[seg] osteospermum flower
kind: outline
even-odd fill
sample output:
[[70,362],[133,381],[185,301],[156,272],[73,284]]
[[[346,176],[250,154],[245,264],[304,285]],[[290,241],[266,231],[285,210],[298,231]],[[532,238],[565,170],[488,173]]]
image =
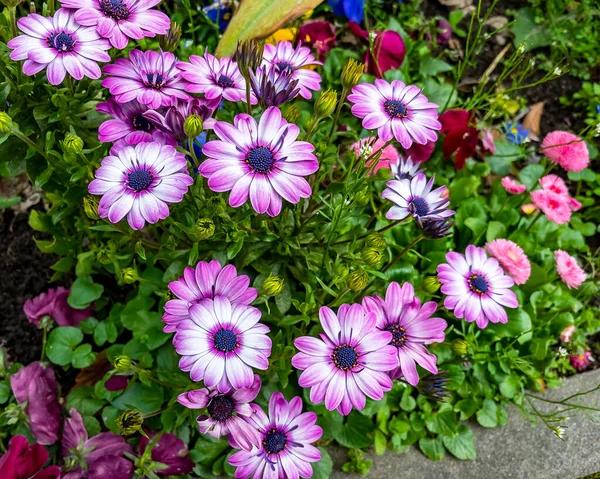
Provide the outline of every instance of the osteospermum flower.
[[102,85],[108,89],[118,102],[123,103],[135,100],[142,104],[146,105],[151,109],[157,109],[161,106],[169,106],[174,98],[179,98],[183,100],[191,100],[190,96],[183,91],[186,85],[185,81],[180,78],[181,73],[176,64],[175,56],[169,52],[130,50],[129,59],[119,58],[112,64],[105,66],[103,73],[108,76],[102,81]]
[[162,319],[166,324],[164,332],[176,332],[177,324],[183,320],[190,319],[189,311],[190,307],[204,299],[213,299],[217,296],[222,296],[228,299],[233,304],[240,304],[249,305],[257,296],[257,289],[249,287],[251,279],[245,275],[238,275],[235,266],[231,265],[222,266],[218,261],[214,260],[209,263],[202,261],[197,264],[195,269],[186,266],[183,276],[169,284],[169,289],[178,299],[169,300],[165,305],[165,313]]
[[377,129],[379,138],[384,141],[388,141],[394,138],[406,149],[414,143],[423,145],[430,141],[434,141],[438,138],[436,131],[441,129],[437,111],[438,105],[430,102],[416,85],[406,86],[403,82],[395,80],[390,83],[377,78],[374,85],[365,83],[355,86],[347,99],[354,104],[351,109],[352,113],[357,117],[363,119],[362,126],[367,130]]
[[526,186],[522,184],[518,184],[512,177],[506,176],[501,179],[501,183],[503,187],[508,193],[513,194],[518,194],[522,193],[526,191]]
[[179,395],[177,399],[179,403],[191,409],[206,409],[208,413],[198,416],[197,421],[200,432],[218,439],[223,436],[227,436],[235,447],[250,451],[253,447],[261,448],[261,437],[258,431],[247,420],[253,413],[250,403],[257,397],[261,387],[261,382],[258,375],[254,375],[254,380],[251,387],[220,393],[216,390],[210,391],[205,388],[186,392]]
[[572,288],[577,289],[586,280],[587,276],[583,269],[578,265],[576,259],[564,251],[560,250],[556,250],[554,253],[556,268],[563,282],[567,285],[570,290]]
[[418,174],[424,171],[420,169],[421,164],[418,162],[414,162],[410,156],[406,158],[400,157],[399,162],[390,164],[392,174],[396,180],[401,180],[406,179],[411,180]]
[[454,215],[455,211],[447,209],[450,203],[445,194],[447,188],[443,186],[431,191],[434,181],[434,176],[428,181],[423,173],[418,173],[413,179],[393,180],[387,182],[387,187],[382,194],[382,198],[388,199],[396,205],[390,208],[386,214],[387,219],[402,220],[410,216],[414,217],[420,225],[426,220],[440,220]]
[[464,255],[454,252],[446,253],[447,264],[442,264],[437,267],[438,277],[442,283],[441,292],[447,296],[443,305],[450,310],[454,310],[455,317],[462,318],[469,322],[475,322],[481,328],[485,328],[489,323],[507,323],[507,315],[504,307],[518,308],[518,301],[514,292],[508,289],[514,285],[514,280],[505,274],[496,259],[487,257],[483,249],[469,244]]
[[353,407],[359,410],[364,409],[366,402],[366,396],[376,400],[382,399],[385,391],[389,391],[393,384],[387,373],[398,366],[397,349],[389,344],[393,338],[392,332],[378,330],[376,313],[368,312],[359,304],[348,305],[344,304],[339,307],[337,316],[332,310],[324,306],[320,308],[319,316],[324,333],[320,335],[321,339],[308,336],[297,338],[293,344],[301,351],[292,358],[292,365],[296,368],[304,371],[299,378],[299,386],[311,389],[310,398],[313,403],[325,402],[325,407],[329,410],[337,409],[340,414],[348,415]]
[[105,39],[101,38],[93,28],[82,26],[75,21],[72,10],[65,8],[59,8],[53,17],[46,17],[36,14],[31,14],[18,20],[17,25],[24,34],[14,38],[8,42],[7,46],[13,50],[10,55],[11,60],[25,60],[22,71],[27,75],[34,75],[47,67],[46,74],[49,82],[53,85],[61,84],[68,72],[75,79],[80,80],[85,76],[94,79],[100,78],[101,72],[97,62],[107,62],[111,60],[106,50],[110,49],[110,43]]
[[224,122],[217,122],[214,126],[214,131],[219,140],[208,141],[203,148],[203,153],[209,158],[200,165],[199,172],[208,179],[208,186],[215,192],[231,191],[228,204],[233,207],[238,207],[250,199],[253,208],[260,214],[267,213],[271,216],[280,214],[283,198],[292,203],[298,203],[300,199],[309,197],[312,189],[304,177],[318,171],[318,164],[312,144],[302,141],[296,141],[300,131],[298,127],[282,119],[281,111],[275,107],[270,107],[263,114],[258,124],[250,115],[244,114],[237,115],[234,120],[234,125]]
[[214,300],[205,299],[189,308],[190,319],[179,322],[173,341],[176,351],[181,355],[180,368],[184,371],[189,371],[193,381],[204,381],[205,386],[210,389],[216,388],[223,394],[231,389],[250,388],[254,380],[252,368],[267,370],[269,363],[268,358],[271,352],[271,340],[267,335],[269,328],[258,322],[261,316],[260,309],[240,304],[233,304],[224,296],[216,296]]
[[251,405],[253,413],[247,420],[259,433],[261,440],[261,446],[250,451],[238,451],[229,458],[229,463],[237,468],[234,477],[238,479],[263,478],[311,478],[313,473],[311,463],[319,461],[321,457],[321,452],[311,444],[322,438],[322,428],[316,425],[317,415],[313,412],[302,413],[302,401],[300,397],[295,397],[288,403],[280,392],[276,392],[270,397],[268,417],[264,412],[261,407],[255,404]]
[[299,80],[297,85],[300,90],[299,95],[306,99],[310,99],[312,95],[311,90],[320,90],[321,77],[318,73],[305,67],[313,65],[322,65],[322,62],[316,61],[309,48],[299,45],[294,48],[291,42],[287,41],[273,45],[267,44],[264,46],[263,59],[263,66],[274,68],[276,72],[291,74],[292,80]]
[[486,243],[485,248],[490,255],[496,258],[507,273],[514,281],[518,285],[524,284],[529,279],[531,272],[531,266],[528,258],[520,246],[510,240],[504,239],[497,239],[490,242]]
[[586,143],[576,135],[565,131],[556,130],[547,134],[541,144],[541,152],[553,163],[559,165],[567,171],[574,171],[579,172],[588,166],[589,162],[589,152]]
[[390,377],[394,379],[404,376],[409,384],[414,386],[420,381],[416,366],[417,364],[433,374],[437,374],[436,356],[428,352],[425,345],[444,341],[445,337],[444,331],[447,325],[446,321],[440,318],[430,318],[437,308],[436,302],[428,302],[421,305],[419,298],[415,297],[413,285],[406,283],[401,287],[397,282],[392,282],[388,288],[384,299],[378,296],[363,298],[363,305],[367,311],[375,312],[377,320],[377,329],[392,333],[392,338],[389,344],[395,347],[399,365],[396,369],[390,371]]
[[182,201],[184,195],[193,181],[186,168],[187,163],[184,155],[171,146],[154,142],[138,144],[134,147],[128,145],[110,150],[111,154],[103,159],[100,167],[96,172],[96,179],[90,183],[88,189],[91,194],[103,195],[98,207],[98,214],[103,218],[108,218],[110,222],[117,223],[127,216],[128,223],[135,230],[143,229],[145,222],[154,223],[169,216],[168,204]]
[[560,225],[569,222],[572,214],[569,201],[562,195],[560,195],[549,190],[536,190],[531,192],[531,198],[535,206],[541,210],[546,216],[548,220]]
[[94,27],[100,36],[109,39],[112,46],[118,49],[123,49],[127,47],[130,38],[137,40],[147,37],[154,37],[158,34],[165,35],[170,28],[170,19],[166,14],[151,8],[158,4],[161,0],[65,0],[60,3],[64,7],[75,9],[75,21],[81,25]]

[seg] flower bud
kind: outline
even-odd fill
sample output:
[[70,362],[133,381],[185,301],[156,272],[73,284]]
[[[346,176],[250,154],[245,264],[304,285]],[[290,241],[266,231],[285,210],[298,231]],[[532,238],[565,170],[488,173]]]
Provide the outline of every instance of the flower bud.
[[135,268],[123,268],[121,276],[123,281],[127,284],[132,284],[139,280],[139,276]]
[[83,140],[79,137],[75,135],[69,134],[71,133],[66,133],[64,139],[61,143],[63,149],[66,153],[77,154],[81,153],[83,146]]
[[347,284],[350,289],[357,292],[362,290],[368,285],[369,276],[367,272],[361,269],[357,269],[348,275],[347,280]]
[[450,346],[452,351],[458,356],[464,356],[467,354],[469,346],[467,342],[463,339],[458,338],[452,341]]
[[215,231],[215,225],[213,221],[209,218],[201,218],[196,221],[195,227],[195,231],[197,236],[199,240],[206,239],[212,237]]
[[316,117],[320,119],[325,118],[331,115],[335,109],[337,102],[337,93],[333,90],[328,90],[321,93],[321,94],[314,104],[314,113]]
[[521,208],[522,212],[527,215],[531,215],[533,213],[537,210],[537,207],[533,204],[525,204],[521,206]]
[[263,283],[263,294],[270,296],[275,296],[281,293],[284,287],[285,282],[283,277],[271,274]]
[[31,1],[30,4],[30,14],[32,14],[36,13],[36,7],[34,1]]
[[371,197],[371,193],[367,187],[358,192],[354,195],[354,198],[356,205],[360,207],[365,206],[368,204]]
[[21,2],[23,0],[0,0],[2,4],[9,8],[14,8],[18,6]]
[[84,211],[87,217],[93,220],[97,220],[100,218],[98,213],[98,209],[99,201],[95,196],[89,195],[83,198],[83,205]]
[[183,129],[184,127],[184,133],[190,138],[194,138],[201,134],[203,130],[203,122],[202,117],[198,115],[192,114],[185,119]]
[[238,65],[240,72],[247,82],[249,75],[249,70],[255,71],[262,63],[263,55],[263,46],[257,41],[253,39],[249,39],[251,40],[239,41],[235,53],[234,51],[233,59]]
[[96,259],[102,264],[107,264],[111,263],[111,259],[109,251],[106,249],[102,248],[97,251],[96,255]]
[[361,255],[363,260],[368,264],[374,266],[380,263],[383,258],[383,254],[382,251],[376,248],[367,248],[362,251]]
[[286,108],[283,112],[282,116],[290,123],[297,124],[300,122],[301,118],[301,111],[297,106],[293,105],[290,105],[286,107]]
[[163,51],[174,52],[178,47],[182,32],[181,26],[173,21],[166,35],[159,36],[159,46]]
[[449,380],[447,371],[439,371],[437,375],[430,374],[420,379],[416,389],[422,394],[433,400],[440,402],[443,401],[445,397],[449,397],[450,394],[447,388]]
[[352,88],[357,85],[360,81],[362,77],[364,70],[365,64],[357,62],[353,59],[350,59],[344,66],[341,73],[341,81],[343,88],[347,90]]
[[11,118],[6,112],[0,111],[0,133],[7,133],[11,132],[12,126],[12,120]]
[[365,242],[366,246],[379,249],[384,249],[386,246],[386,242],[382,234],[380,233],[374,232],[370,234],[366,238]]
[[123,355],[119,355],[115,357],[113,363],[114,369],[119,372],[124,373],[131,372],[133,368],[133,364],[131,360],[128,356]]
[[117,427],[121,435],[129,435],[133,434],[138,431],[141,431],[141,427],[143,423],[143,419],[142,415],[139,411],[135,410],[129,410],[124,412],[119,416],[117,417],[116,422]]
[[438,291],[440,288],[442,283],[440,281],[437,276],[429,276],[424,279],[423,284],[423,288],[426,292],[430,293],[434,293]]

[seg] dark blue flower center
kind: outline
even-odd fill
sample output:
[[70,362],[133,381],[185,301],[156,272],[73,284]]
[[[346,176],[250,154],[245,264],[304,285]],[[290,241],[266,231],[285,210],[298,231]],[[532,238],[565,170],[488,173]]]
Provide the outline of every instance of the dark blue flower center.
[[60,52],[69,52],[73,50],[75,45],[75,40],[72,35],[65,32],[61,32],[59,33],[53,33],[47,38],[47,42],[50,47],[55,49]]
[[147,189],[153,181],[153,175],[146,170],[138,169],[129,174],[128,179],[128,185],[137,192]]
[[238,346],[237,339],[237,335],[233,331],[226,329],[221,329],[213,336],[214,342],[214,347],[218,350],[224,352],[232,352]]
[[477,274],[473,273],[468,279],[468,283],[471,290],[476,293],[482,295],[488,291],[488,284],[486,280],[481,276]]
[[162,74],[161,74],[157,72],[153,73],[149,73],[146,75],[147,81],[147,86],[158,90],[162,88],[164,86],[165,80]]
[[217,84],[223,88],[232,87],[234,83],[232,79],[229,77],[225,75],[221,74],[217,80]]
[[415,197],[411,199],[409,206],[410,211],[417,216],[421,217],[427,215],[430,210],[429,206],[425,199],[419,197]]
[[390,343],[398,348],[403,346],[407,338],[406,330],[398,324],[391,324],[386,326],[385,330],[392,333],[392,339]]
[[293,68],[291,64],[288,62],[284,61],[280,61],[275,63],[277,70],[281,73],[285,73],[290,74],[293,72]]
[[246,158],[246,163],[254,170],[261,173],[268,173],[271,169],[274,163],[274,158],[272,152],[268,148],[264,147],[256,147],[251,149]]
[[231,397],[227,395],[218,395],[211,400],[207,407],[208,413],[212,419],[223,422],[232,417],[235,406],[233,401]]
[[131,121],[134,129],[140,131],[144,131],[149,132],[154,128],[152,123],[148,120],[140,113],[134,116]]
[[340,369],[346,371],[352,369],[358,365],[358,354],[355,348],[345,344],[335,347],[332,356],[335,365]]
[[384,108],[391,118],[404,118],[407,114],[407,109],[405,105],[401,101],[395,100],[387,100],[384,104]]
[[111,18],[116,21],[129,19],[130,13],[128,8],[122,0],[100,0],[99,5],[101,10],[106,16]]
[[281,452],[285,447],[287,441],[286,436],[284,433],[276,429],[270,429],[266,434],[264,438],[262,443],[265,450],[268,454],[275,454]]

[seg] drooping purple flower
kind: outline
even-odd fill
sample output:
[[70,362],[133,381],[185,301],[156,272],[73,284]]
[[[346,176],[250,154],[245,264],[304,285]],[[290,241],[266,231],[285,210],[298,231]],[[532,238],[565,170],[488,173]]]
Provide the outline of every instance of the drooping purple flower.
[[446,253],[447,264],[442,264],[437,267],[438,277],[442,283],[441,292],[447,296],[443,305],[450,310],[454,310],[455,317],[464,319],[469,322],[475,322],[481,328],[485,328],[489,322],[496,323],[507,323],[507,315],[504,307],[517,308],[519,303],[514,292],[508,289],[514,285],[513,279],[506,275],[495,258],[488,258],[484,249],[473,245],[468,245],[465,255],[454,252]]
[[165,305],[165,313],[162,319],[166,324],[164,332],[175,332],[178,324],[183,320],[190,319],[189,308],[204,299],[213,299],[217,296],[222,296],[226,298],[233,304],[249,305],[257,296],[257,290],[250,287],[250,278],[246,275],[237,275],[237,271],[234,265],[227,265],[223,268],[218,261],[214,260],[209,263],[202,261],[197,264],[195,269],[188,267],[184,269],[184,275],[177,280],[169,283],[169,289],[178,299],[169,300]]
[[363,119],[362,126],[368,130],[378,129],[379,138],[384,141],[388,141],[394,138],[407,150],[414,142],[423,145],[430,141],[436,141],[437,137],[436,131],[441,129],[441,125],[438,119],[437,104],[432,103],[423,95],[418,87],[413,85],[406,86],[403,82],[395,80],[390,83],[384,80],[376,79],[374,85],[363,83],[353,88],[352,92],[347,99],[354,104],[351,109],[354,116]]
[[10,55],[11,60],[25,60],[22,71],[27,75],[34,75],[47,67],[46,74],[49,82],[53,85],[58,85],[63,81],[67,73],[77,80],[81,80],[85,76],[94,79],[100,78],[101,72],[97,62],[107,62],[111,60],[106,50],[110,49],[110,44],[107,40],[100,37],[94,28],[84,27],[77,23],[74,18],[74,12],[66,8],[59,8],[53,17],[44,17],[35,13],[19,19],[17,23],[20,29],[24,34],[14,38],[8,42],[7,46],[13,50]]
[[127,216],[128,223],[135,230],[143,229],[145,222],[154,223],[169,216],[168,203],[181,202],[193,180],[187,171],[187,163],[184,155],[171,146],[154,142],[138,144],[134,147],[127,145],[111,149],[111,155],[104,158],[100,167],[96,172],[96,179],[89,184],[89,193],[97,195],[103,195],[98,207],[98,214],[103,218],[108,218],[110,222],[117,223]]
[[392,175],[397,180],[402,180],[406,179],[411,180],[419,173],[424,171],[420,169],[421,163],[417,162],[413,162],[412,158],[409,156],[406,158],[400,157],[398,163],[390,162],[390,167]]
[[388,373],[398,366],[397,349],[389,344],[393,338],[392,332],[378,330],[376,326],[377,320],[375,313],[368,312],[359,304],[342,304],[336,314],[326,306],[320,308],[319,316],[324,333],[320,335],[321,339],[308,336],[297,338],[294,345],[301,351],[292,358],[292,365],[296,368],[304,371],[299,378],[299,385],[306,388],[311,387],[310,398],[313,403],[325,402],[327,410],[337,409],[340,414],[348,415],[353,407],[360,411],[366,405],[366,396],[376,400],[382,399],[384,392],[392,389],[392,382]]
[[197,420],[200,432],[218,439],[226,435],[235,447],[250,451],[253,447],[260,448],[262,439],[259,433],[247,420],[253,413],[250,402],[256,398],[261,388],[261,382],[258,375],[254,375],[254,381],[251,387],[228,391],[227,393],[221,393],[204,388],[183,393],[178,396],[178,402],[188,408],[193,409],[207,409],[207,414],[198,416]]
[[109,39],[112,46],[118,49],[123,49],[127,47],[130,38],[137,40],[147,37],[153,37],[166,34],[170,26],[170,18],[165,14],[152,8],[162,0],[64,0],[60,3],[65,7],[75,9],[75,22],[85,26],[94,27],[100,36]]
[[281,392],[276,392],[270,397],[268,417],[259,405],[252,404],[253,413],[247,421],[256,428],[261,437],[261,446],[250,451],[241,450],[232,455],[229,459],[229,463],[236,468],[235,479],[266,478],[311,478],[313,473],[311,463],[321,460],[321,452],[311,444],[322,438],[322,428],[316,425],[317,415],[313,412],[302,413],[302,401],[300,397],[295,397],[288,403]]
[[392,338],[390,344],[396,348],[399,366],[390,372],[390,378],[395,379],[404,376],[409,384],[415,386],[419,381],[416,363],[433,374],[437,374],[436,356],[428,352],[425,345],[444,341],[445,337],[444,331],[447,325],[446,321],[440,318],[430,318],[437,308],[436,302],[427,302],[421,306],[419,298],[415,296],[412,284],[406,282],[402,287],[397,283],[392,281],[388,288],[384,299],[378,296],[363,298],[363,305],[366,310],[375,313],[377,318],[377,329],[392,333]]
[[155,110],[162,106],[170,106],[174,98],[190,101],[191,97],[184,91],[186,83],[181,77],[181,73],[176,64],[176,58],[171,52],[165,52],[130,50],[129,59],[119,58],[112,64],[105,66],[103,73],[108,76],[102,81],[102,85],[108,89],[118,102],[125,103],[134,100]]
[[81,414],[73,407],[70,411],[71,418],[65,419],[62,437],[62,455],[65,461],[64,472],[61,479],[99,479],[103,478],[120,479],[132,479],[134,467],[132,463],[122,456],[125,452],[133,454],[133,448],[120,436],[111,432],[103,432],[89,439]]
[[208,179],[208,186],[214,191],[221,192],[230,191],[229,204],[233,207],[238,207],[250,199],[253,208],[260,214],[278,215],[281,210],[283,198],[292,203],[298,203],[300,199],[309,197],[311,193],[310,186],[304,177],[318,171],[318,164],[313,145],[307,142],[296,140],[300,132],[299,128],[283,119],[280,110],[275,107],[270,107],[263,114],[258,124],[250,115],[240,114],[235,117],[234,125],[224,122],[217,122],[214,126],[214,131],[219,140],[208,141],[203,148],[203,153],[209,158],[200,165],[199,172]]
[[58,438],[58,434],[60,426],[60,406],[58,402],[58,388],[53,369],[48,368],[38,361],[22,368],[15,374],[10,377],[10,382],[13,393],[19,404],[26,403],[25,412],[28,418],[29,427],[40,445],[49,445],[54,444]]
[[61,286],[57,288],[49,290],[32,299],[28,299],[24,304],[23,310],[29,322],[39,327],[40,320],[45,316],[49,316],[60,326],[78,326],[80,322],[88,318],[92,315],[93,307],[80,310],[72,308],[67,301],[70,291]]
[[48,451],[41,445],[36,443],[29,445],[26,436],[17,435],[11,438],[8,449],[0,458],[0,477],[4,479],[59,479],[61,475],[60,467],[56,466],[52,466],[44,467],[49,457]]
[[[183,475],[191,473],[194,467],[194,463],[189,457],[189,451],[184,442],[172,433],[164,433],[159,439],[152,449],[151,454],[151,459],[155,462],[168,466],[162,469],[155,469],[155,473],[166,476],[173,475]],[[152,440],[156,436],[155,432],[147,432],[149,438],[142,436],[139,445],[139,453],[143,454],[149,443],[149,439]]]
[[189,371],[193,381],[204,381],[205,386],[210,389],[216,388],[223,394],[231,389],[250,388],[254,380],[252,367],[265,371],[268,367],[272,343],[268,336],[269,328],[259,322],[262,313],[256,308],[241,304],[232,304],[229,299],[217,295],[214,300],[205,299],[191,306],[189,310],[190,318],[179,322],[173,341],[176,350],[182,357],[178,366],[184,371]]
[[255,72],[249,70],[250,85],[253,93],[262,107],[267,108],[271,106],[279,106],[295,97],[300,93],[299,80],[293,78],[291,73],[286,71],[279,72],[276,68],[272,67],[261,66]]

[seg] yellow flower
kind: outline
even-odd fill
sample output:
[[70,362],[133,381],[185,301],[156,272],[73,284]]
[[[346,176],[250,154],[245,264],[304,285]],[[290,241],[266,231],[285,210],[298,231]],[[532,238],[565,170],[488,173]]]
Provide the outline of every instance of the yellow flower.
[[311,18],[314,12],[314,9],[310,9],[300,18],[304,19],[308,19]]
[[297,28],[287,28],[285,29],[281,29],[277,31],[270,36],[265,40],[265,43],[275,45],[280,42],[288,41],[293,42],[295,38],[297,32]]

